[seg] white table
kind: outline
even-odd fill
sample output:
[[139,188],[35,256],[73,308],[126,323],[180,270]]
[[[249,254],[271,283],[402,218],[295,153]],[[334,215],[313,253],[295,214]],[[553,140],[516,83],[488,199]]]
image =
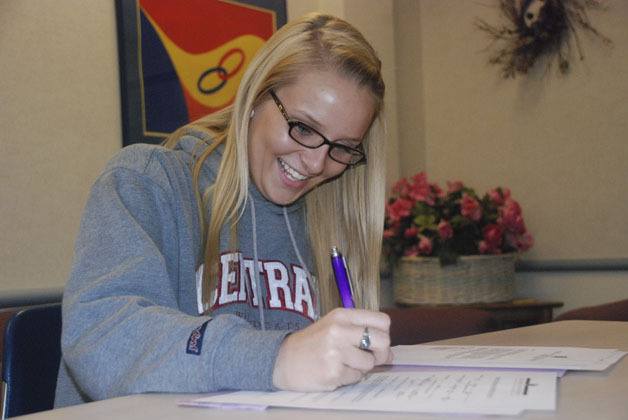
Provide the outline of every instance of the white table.
[[[563,419],[567,420],[590,419],[611,420],[628,419],[628,355],[605,372],[569,372],[558,382],[558,409],[554,412],[527,412],[517,417],[504,417],[496,416],[486,417],[466,415],[456,416],[421,414],[395,414],[368,412],[324,411],[273,408],[260,412],[181,407],[177,405],[177,401],[194,396],[177,394],[158,394],[138,395],[118,398],[24,416],[23,419],[86,419],[90,420],[109,419],[155,420],[168,419],[227,419],[269,419],[273,420],[342,419],[436,419],[440,420],[451,418],[462,420],[482,418],[499,419],[503,418],[532,419]],[[516,345],[606,347],[628,351],[628,322],[590,321],[563,321],[440,341],[447,344],[486,345]]]

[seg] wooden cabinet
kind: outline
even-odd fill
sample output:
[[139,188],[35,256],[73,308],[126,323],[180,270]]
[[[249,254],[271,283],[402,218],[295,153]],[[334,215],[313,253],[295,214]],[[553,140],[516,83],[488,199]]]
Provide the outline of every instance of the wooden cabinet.
[[498,329],[505,329],[538,324],[549,322],[553,320],[553,309],[563,306],[563,302],[555,301],[541,301],[533,299],[518,299],[509,302],[487,303],[480,303],[466,306],[484,310],[492,313],[496,320]]
[[534,299],[516,299],[512,301],[491,303],[481,303],[453,305],[411,305],[413,306],[446,307],[464,307],[480,309],[491,313],[496,320],[498,329],[506,329],[538,324],[552,321],[554,308],[562,307],[564,302],[554,301],[542,301]]

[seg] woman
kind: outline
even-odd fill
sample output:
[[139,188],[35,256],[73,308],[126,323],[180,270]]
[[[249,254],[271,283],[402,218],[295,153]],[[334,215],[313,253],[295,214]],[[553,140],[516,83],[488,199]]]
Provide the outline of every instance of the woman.
[[[261,49],[243,77],[233,106],[176,131],[163,146],[136,145],[123,149],[110,163],[96,182],[87,203],[75,249],[75,259],[63,300],[62,359],[57,387],[56,407],[141,392],[207,392],[222,389],[247,389],[328,390],[357,381],[373,367],[390,361],[389,320],[378,308],[378,270],[384,211],[384,149],[380,122],[384,91],[378,57],[362,35],[346,22],[328,15],[311,14],[279,30]],[[346,254],[355,281],[354,298],[363,309],[333,309],[339,303],[329,263],[329,249],[335,244]],[[363,337],[370,340],[369,352],[359,348]]]

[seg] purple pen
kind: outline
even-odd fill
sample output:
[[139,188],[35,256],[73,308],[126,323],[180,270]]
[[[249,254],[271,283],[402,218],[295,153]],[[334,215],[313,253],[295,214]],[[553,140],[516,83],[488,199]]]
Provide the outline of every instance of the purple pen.
[[331,263],[342,304],[344,308],[354,308],[355,306],[352,296],[349,275],[345,259],[335,246],[331,249]]

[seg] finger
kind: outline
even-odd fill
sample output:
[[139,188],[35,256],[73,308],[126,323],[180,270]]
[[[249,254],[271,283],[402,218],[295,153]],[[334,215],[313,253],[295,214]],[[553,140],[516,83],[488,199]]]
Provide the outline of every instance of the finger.
[[[375,365],[386,364],[390,356],[390,337],[388,333],[377,329],[373,329],[369,327],[368,330],[368,335],[370,344],[368,350],[373,356]],[[352,334],[355,338],[354,347],[359,348],[365,331],[361,329],[357,332],[354,328]]]
[[382,312],[370,311],[363,309],[351,309],[338,308],[329,313],[329,315],[339,322],[346,322],[353,325],[358,326],[363,328],[367,326],[379,329],[383,331],[390,331],[390,317],[386,314]]
[[355,383],[360,381],[364,378],[364,373],[357,369],[352,368],[348,366],[344,366],[341,373],[339,377],[339,386],[347,385]]
[[374,356],[374,362],[375,366],[390,364],[392,361],[392,353],[390,349],[391,348],[384,348],[380,349],[376,349],[372,350],[373,358]]
[[365,374],[374,368],[376,359],[374,355],[370,351],[366,351],[360,350],[356,348],[352,348],[345,352],[345,357],[343,363],[350,368],[358,370],[364,374]]
[[369,350],[372,350],[376,348],[383,349],[388,349],[390,346],[390,336],[389,332],[374,328],[369,325],[360,327],[354,326],[345,329],[348,338],[348,342],[352,345],[359,348],[362,341],[365,335],[366,334],[370,343]]
[[353,324],[361,326],[368,326],[371,328],[378,329],[384,331],[389,331],[391,322],[390,318],[387,314],[380,312],[361,310],[356,311],[357,318],[354,314]]

